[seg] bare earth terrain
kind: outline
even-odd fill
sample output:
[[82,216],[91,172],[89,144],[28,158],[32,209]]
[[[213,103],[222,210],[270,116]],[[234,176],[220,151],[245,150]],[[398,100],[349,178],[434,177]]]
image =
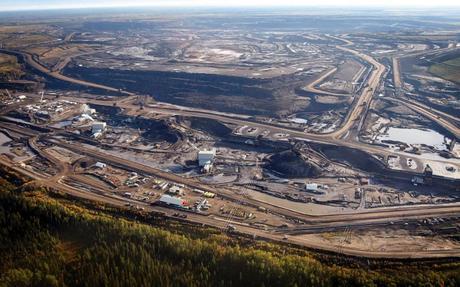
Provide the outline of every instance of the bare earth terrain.
[[272,11],[224,16],[216,12],[197,12],[179,16],[159,13],[128,13],[124,16],[92,13],[64,18],[48,16],[47,21],[33,17],[21,26],[14,17],[0,20],[0,164],[28,177],[31,185],[43,186],[78,197],[134,210],[160,213],[179,220],[216,227],[224,232],[239,232],[247,236],[368,258],[458,258],[460,254],[460,82],[460,32],[458,15],[427,20],[416,13],[402,16],[386,11],[370,11],[372,18],[357,11],[345,16],[324,15],[321,11],[290,13]]

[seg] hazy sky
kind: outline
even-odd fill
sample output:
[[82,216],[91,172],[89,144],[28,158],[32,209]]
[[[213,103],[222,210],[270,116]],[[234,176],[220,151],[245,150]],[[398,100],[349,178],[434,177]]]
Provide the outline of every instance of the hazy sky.
[[416,6],[414,7],[429,6],[439,7],[446,6],[460,6],[460,0],[364,0],[232,0],[228,1],[216,0],[0,0],[0,10],[19,10],[69,8],[98,7],[143,6],[195,6],[199,7],[206,6],[217,6],[221,7],[230,6],[259,6],[263,7],[274,6],[372,6]]

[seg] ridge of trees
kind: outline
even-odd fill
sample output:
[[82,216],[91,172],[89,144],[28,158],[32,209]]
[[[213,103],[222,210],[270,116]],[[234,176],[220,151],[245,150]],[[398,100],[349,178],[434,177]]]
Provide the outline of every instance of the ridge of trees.
[[379,268],[374,270],[357,266],[342,266],[320,261],[309,252],[275,244],[261,242],[250,244],[229,237],[214,230],[195,227],[169,225],[160,222],[158,227],[119,216],[103,209],[92,209],[65,199],[52,197],[45,190],[38,188],[26,191],[17,189],[18,178],[11,176],[0,178],[0,286],[234,286],[460,286],[460,262],[427,266],[421,265],[404,265]]

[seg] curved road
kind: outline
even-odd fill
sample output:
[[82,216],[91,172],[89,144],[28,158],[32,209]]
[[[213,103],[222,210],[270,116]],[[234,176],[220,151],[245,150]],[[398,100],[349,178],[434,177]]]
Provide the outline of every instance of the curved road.
[[120,91],[119,89],[104,85],[94,83],[69,77],[61,74],[57,71],[52,71],[34,59],[32,55],[28,53],[24,52],[14,51],[10,50],[0,49],[0,52],[3,52],[22,56],[27,63],[35,69],[52,77],[60,80],[75,84],[82,85],[88,87],[100,89],[112,92],[116,92],[125,95],[135,95],[135,93],[124,91]]
[[385,99],[401,104],[422,115],[443,127],[454,135],[459,141],[460,137],[460,128],[459,128],[454,124],[447,120],[439,116],[439,114],[432,111],[428,109],[424,109],[420,104],[416,104],[408,101],[400,100],[395,98],[391,98],[385,97]]
[[316,84],[317,85],[323,81],[328,77],[333,74],[337,71],[337,67],[335,67],[325,72],[312,82],[302,89],[304,90],[312,93],[325,95],[343,97],[348,97],[352,96],[350,94],[346,94],[330,92],[316,88]]
[[[309,228],[341,228],[352,225],[382,224],[393,220],[441,215],[458,214],[460,210],[460,205],[445,206],[404,208],[368,211],[360,213],[323,216],[319,217],[286,210],[279,211],[280,213],[302,219],[316,225],[314,226],[300,227],[285,231],[295,233],[309,232]],[[341,127],[337,130],[329,134],[320,135],[316,134],[307,134],[303,132],[261,123],[251,122],[251,125],[289,133],[290,136],[331,144],[349,146],[355,148],[364,148],[367,152],[382,154],[389,154],[390,152],[381,148],[357,143],[345,142],[339,139],[353,126],[370,104],[375,91],[379,86],[382,75],[385,71],[385,67],[370,56],[343,46],[337,46],[342,50],[353,54],[372,64],[374,68],[368,82],[368,87],[364,89]],[[177,182],[183,182],[190,186],[206,190],[210,188],[175,175],[166,173],[162,174],[157,170],[134,162],[95,151],[83,150],[82,146],[74,146],[60,142],[53,141],[56,145],[60,145],[71,150],[108,161],[112,164],[153,174]],[[35,60],[32,55],[22,52],[6,51],[8,52],[22,55],[27,62],[34,68],[55,78],[72,83],[114,92],[118,92],[131,97],[136,94],[110,87],[68,77],[56,72],[51,71]],[[442,252],[441,251],[413,252],[399,252],[395,254],[387,253],[381,254],[343,248],[345,253],[362,256],[392,257],[435,256],[460,256],[459,251],[455,250]],[[77,196],[86,198],[91,197],[113,204],[127,203],[123,200],[109,199],[105,196],[91,194],[51,181],[47,184]],[[170,108],[173,113],[200,115],[204,117],[217,119],[226,122],[231,121],[232,123],[247,124],[247,120],[224,115]],[[281,235],[265,233],[253,228],[238,226],[239,230],[247,229],[247,233],[275,240],[282,240]],[[293,237],[287,241],[315,248],[337,251],[335,247],[316,246],[312,243],[304,242],[297,237]],[[448,122],[439,120],[435,115],[418,106],[413,106],[419,113],[423,113],[432,120],[437,119],[444,127]],[[233,199],[233,195],[223,190],[218,194]],[[158,109],[164,112],[166,108],[156,107],[147,107],[152,111]],[[47,153],[40,153],[45,157],[54,162]],[[216,226],[216,220],[211,220],[208,224]],[[201,215],[198,222],[204,222]],[[263,205],[260,201],[252,204]],[[347,45],[353,45],[351,41],[347,41]],[[126,100],[122,105],[129,105]],[[270,209],[275,208],[268,205]],[[31,145],[35,145],[32,140]]]
[[[268,240],[282,241],[297,245],[315,249],[341,253],[349,255],[376,258],[432,258],[455,257],[460,256],[460,249],[440,250],[434,250],[391,252],[361,250],[344,246],[333,246],[316,243],[294,235],[298,234],[325,232],[341,229],[346,229],[354,226],[363,227],[387,224],[390,219],[398,220],[401,216],[405,219],[411,218],[415,219],[426,216],[447,216],[453,214],[458,214],[458,206],[442,206],[432,207],[432,212],[423,210],[399,209],[389,210],[384,213],[377,213],[367,212],[371,217],[362,216],[365,214],[355,214],[350,216],[355,218],[349,218],[343,215],[336,215],[317,217],[314,224],[306,226],[286,229],[276,229],[272,231],[255,228],[244,224],[238,224],[238,232]],[[158,206],[151,206],[145,203],[113,196],[109,190],[103,186],[96,184],[87,178],[83,180],[78,176],[70,176],[69,179],[75,178],[91,188],[96,190],[96,192],[90,192],[80,188],[76,188],[62,182],[62,176],[58,179],[48,180],[30,173],[25,173],[33,178],[38,182],[43,185],[76,197],[104,203],[120,207],[125,206],[128,202],[141,207],[150,212],[159,212],[163,213],[167,216],[171,216],[176,210]],[[211,226],[224,230],[228,227],[228,221],[223,218],[219,218],[191,213],[188,213],[188,221]],[[41,148],[36,147],[40,155],[47,157],[48,160],[55,161],[49,154],[38,150]],[[149,167],[143,167],[142,170],[150,171]],[[24,171],[13,166],[18,171],[24,173]],[[285,234],[291,234],[294,236],[285,237]],[[327,222],[324,222],[324,217],[328,218]],[[126,161],[123,159],[117,159],[120,161]],[[105,157],[112,157],[106,154]],[[98,153],[93,155],[99,156]]]

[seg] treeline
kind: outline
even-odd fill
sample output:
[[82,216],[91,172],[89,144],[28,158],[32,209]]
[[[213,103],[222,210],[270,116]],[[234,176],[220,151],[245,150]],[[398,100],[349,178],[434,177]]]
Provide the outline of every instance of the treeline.
[[20,191],[4,179],[0,179],[0,286],[214,286],[460,286],[460,264],[454,263],[427,267],[412,265],[370,270],[359,267],[343,267],[320,261],[306,251],[278,245],[258,242],[249,244],[211,230],[195,234],[190,226],[185,228],[186,232],[165,227],[158,227],[125,219],[117,218],[110,212],[88,208],[65,199],[51,198],[44,190]]
[[16,80],[23,76],[25,74],[24,73],[21,66],[17,61],[16,57],[9,55],[0,53],[0,81],[11,80]]

